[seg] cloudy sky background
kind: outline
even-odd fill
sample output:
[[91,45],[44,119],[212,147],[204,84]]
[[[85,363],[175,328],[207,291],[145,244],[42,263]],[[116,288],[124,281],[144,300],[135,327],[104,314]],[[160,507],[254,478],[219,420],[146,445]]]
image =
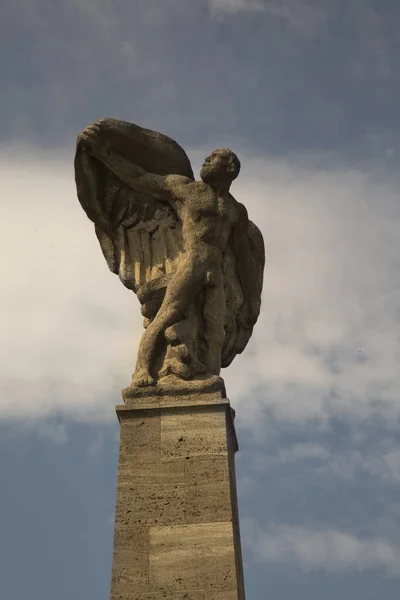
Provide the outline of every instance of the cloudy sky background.
[[102,115],[126,119],[171,135],[187,149],[197,173],[202,157],[216,146],[229,145],[241,158],[243,170],[232,191],[264,233],[268,253],[262,315],[248,349],[224,375],[237,420],[240,449],[237,462],[247,596],[253,600],[275,597],[284,600],[397,599],[400,582],[400,325],[400,212],[398,163],[400,144],[398,112],[400,6],[396,0],[141,0],[66,0],[62,5],[45,0],[0,0],[1,119],[0,124],[0,196],[2,204],[2,269],[0,439],[0,592],[4,600],[108,599],[118,438],[114,407],[132,371],[142,325],[136,298],[107,269],[91,225],[77,202],[73,176],[75,133]]

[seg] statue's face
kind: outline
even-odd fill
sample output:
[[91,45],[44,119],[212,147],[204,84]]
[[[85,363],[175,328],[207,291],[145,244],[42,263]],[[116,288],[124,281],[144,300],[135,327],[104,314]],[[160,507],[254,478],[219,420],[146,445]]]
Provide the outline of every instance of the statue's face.
[[226,179],[227,174],[227,168],[229,159],[223,151],[217,149],[210,155],[206,158],[202,166],[200,173],[201,179],[205,182],[217,181],[219,179]]

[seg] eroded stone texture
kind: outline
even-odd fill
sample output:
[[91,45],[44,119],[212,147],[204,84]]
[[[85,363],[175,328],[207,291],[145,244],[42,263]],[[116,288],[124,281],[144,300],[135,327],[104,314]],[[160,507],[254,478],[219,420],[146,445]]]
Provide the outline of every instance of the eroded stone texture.
[[223,407],[211,408],[205,407],[202,411],[190,412],[168,409],[163,412],[161,419],[161,460],[165,461],[198,458],[209,458],[213,456],[227,456],[228,452],[225,421],[225,411]]
[[224,457],[210,460],[187,460],[185,466],[185,511],[186,521],[191,523],[202,522],[228,521],[232,519],[232,512],[229,467]]
[[121,423],[120,448],[120,456],[132,456],[136,462],[144,463],[151,462],[151,463],[159,461],[160,457],[160,447],[161,415],[159,410],[151,410],[147,411],[141,411],[139,418],[124,418]]
[[237,600],[238,596],[236,590],[216,590],[214,591],[207,591],[205,595],[205,600]]
[[75,175],[79,200],[87,215],[95,223],[95,231],[110,270],[119,276],[122,283],[136,294],[140,302],[145,328],[140,345],[136,367],[130,388],[124,391],[124,399],[143,393],[169,393],[210,391],[221,389],[224,384],[218,374],[247,346],[260,311],[265,255],[263,239],[259,230],[248,218],[246,208],[230,194],[231,183],[239,175],[240,161],[230,149],[218,148],[205,160],[200,173],[201,181],[195,181],[188,157],[182,148],[167,136],[115,119],[102,119],[88,127],[78,135],[75,163]]
[[[111,600],[206,600],[205,592],[191,591],[179,592],[175,591],[171,593],[165,590],[161,591],[145,592],[138,592],[129,594],[117,595],[111,595]],[[232,600],[228,596],[226,600]],[[218,596],[215,600],[219,600]],[[225,600],[224,596],[221,600]]]
[[181,523],[185,523],[185,489],[184,484],[174,483],[164,484],[131,484],[119,485],[117,489],[117,494],[120,499],[122,508],[116,511],[116,523],[122,522],[129,526],[138,525]]
[[161,463],[158,455],[158,462],[136,462],[133,458],[122,453],[119,462],[118,485],[128,484],[143,485],[149,485],[158,486],[166,484],[184,483],[185,479],[185,470],[186,464],[182,462],[171,462]]
[[200,589],[205,590],[226,588],[230,589],[236,586],[236,578],[232,524],[228,522],[202,523],[187,525],[176,525],[169,527],[152,527],[150,531],[149,552],[149,565],[150,585],[154,587],[168,588],[176,590],[183,589]]
[[149,529],[145,527],[132,527],[128,525],[122,528],[116,520],[114,535],[113,561],[111,589],[118,589],[118,592],[126,594],[136,593],[140,590],[146,590],[148,586],[149,537]]
[[[208,600],[210,591],[216,594],[210,600],[244,600],[237,513],[233,455],[237,447],[229,400],[214,397],[215,403],[210,403],[212,396],[201,405],[198,399],[174,399],[170,398],[166,407],[147,409],[123,406],[118,411],[121,427],[121,436],[118,474],[111,598],[115,600]],[[143,440],[143,430],[151,443],[140,444],[137,440]]]

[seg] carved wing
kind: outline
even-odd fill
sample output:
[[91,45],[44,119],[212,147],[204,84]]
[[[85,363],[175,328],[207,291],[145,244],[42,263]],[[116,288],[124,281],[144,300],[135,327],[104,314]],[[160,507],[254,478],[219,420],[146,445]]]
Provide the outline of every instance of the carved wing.
[[[134,191],[120,180],[98,160],[87,153],[82,144],[78,143],[75,159],[75,176],[79,200],[87,215],[95,223],[95,231],[104,256],[111,271],[118,275],[123,284],[137,294],[142,306],[142,315],[152,318],[160,306],[170,274],[174,269],[175,260],[183,251],[181,224],[176,213],[170,205],[156,201],[145,194]],[[194,178],[188,157],[178,144],[166,136],[125,122],[110,119],[107,137],[115,150],[125,158],[147,170],[162,175],[179,174]]]
[[[223,266],[224,276],[224,285],[226,300],[225,333],[225,340],[222,352],[222,367],[228,367],[236,355],[242,353],[246,346],[252,334],[253,327],[249,328],[242,325],[240,319],[241,309],[245,301],[252,301],[245,297],[244,291],[240,281],[238,270],[238,261],[241,258],[236,256],[234,249],[233,241],[231,240],[225,253]],[[254,303],[260,303],[261,299],[265,261],[265,248],[262,234],[255,224],[249,221],[248,230],[248,240],[255,267],[257,291],[257,295],[253,300]],[[256,311],[258,307],[254,307]]]

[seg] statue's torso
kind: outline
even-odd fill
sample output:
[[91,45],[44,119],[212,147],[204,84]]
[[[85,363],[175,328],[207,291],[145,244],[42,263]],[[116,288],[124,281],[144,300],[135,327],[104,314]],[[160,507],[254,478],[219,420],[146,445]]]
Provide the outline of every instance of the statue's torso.
[[215,250],[224,251],[233,226],[237,222],[238,214],[237,203],[230,195],[220,196],[207,185],[201,182],[193,182],[185,187],[185,192],[179,212],[182,220],[182,225],[185,248],[196,250],[205,245]]

